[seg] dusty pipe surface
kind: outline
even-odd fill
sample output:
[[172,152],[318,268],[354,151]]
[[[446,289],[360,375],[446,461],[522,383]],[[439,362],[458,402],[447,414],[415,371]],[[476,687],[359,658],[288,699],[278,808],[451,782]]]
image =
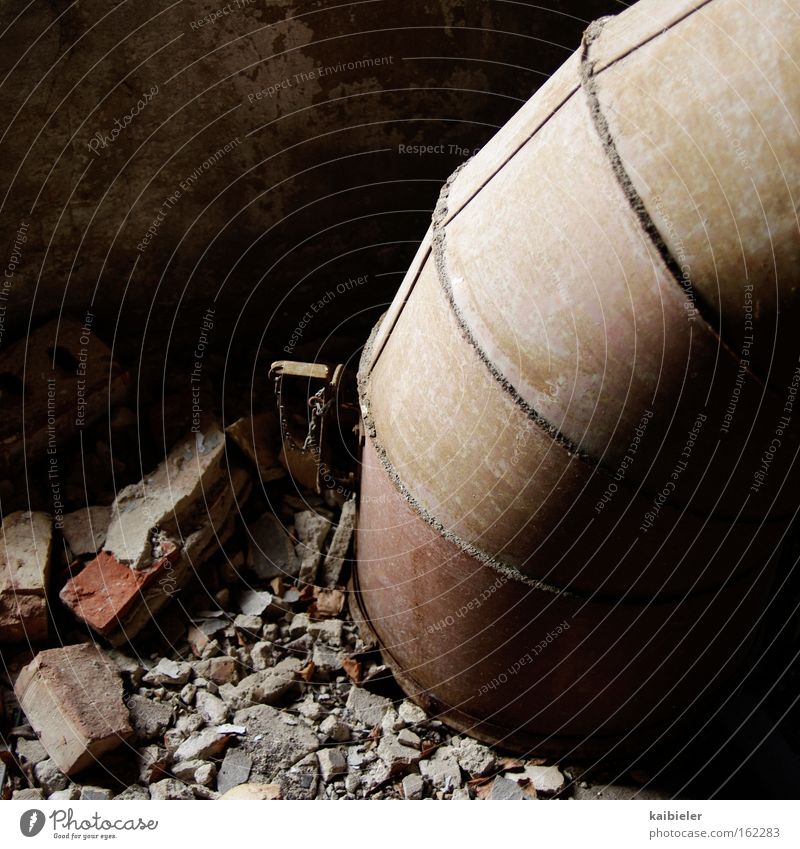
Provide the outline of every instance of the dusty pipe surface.
[[730,0],[661,4],[644,0],[625,12],[589,26],[581,49],[443,189],[430,232],[362,359],[359,384],[366,432],[356,582],[363,615],[409,694],[459,726],[510,748],[595,753],[668,733],[682,717],[714,699],[746,664],[774,572],[774,554],[797,506],[799,344],[790,328],[797,315],[797,225],[791,191],[800,176],[800,86],[798,10],[758,1],[744,10]]

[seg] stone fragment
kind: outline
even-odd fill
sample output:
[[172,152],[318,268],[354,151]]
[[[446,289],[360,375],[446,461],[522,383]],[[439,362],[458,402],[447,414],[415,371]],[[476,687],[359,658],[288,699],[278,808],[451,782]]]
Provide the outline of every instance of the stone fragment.
[[56,790],[49,794],[47,798],[51,801],[71,801],[81,798],[82,788],[74,784],[70,784],[68,787],[62,790]]
[[130,715],[130,720],[133,730],[133,738],[135,742],[147,743],[163,735],[171,723],[173,716],[173,709],[169,704],[156,701],[140,695],[135,694],[127,698],[126,702]]
[[276,800],[281,798],[281,788],[279,784],[242,784],[228,790],[225,794],[220,797],[221,800],[251,800],[255,801]]
[[169,755],[166,748],[159,746],[152,745],[144,747],[137,752],[137,761],[139,778],[142,783],[149,784],[161,779],[166,771],[169,759]]
[[237,676],[237,661],[231,657],[226,656],[222,657],[216,657],[200,661],[194,663],[193,667],[197,676],[205,678],[220,686],[234,682]]
[[4,517],[0,531],[0,643],[11,643],[25,641],[37,642],[46,638],[48,631],[47,591],[49,583],[52,540],[52,521],[49,515],[39,512],[15,512]]
[[402,783],[403,794],[405,799],[422,799],[424,791],[424,781],[421,775],[414,773],[404,776]]
[[158,686],[162,686],[181,687],[188,682],[192,674],[192,667],[190,663],[176,661],[162,657],[154,668],[145,674],[143,681],[147,684]]
[[150,798],[154,800],[192,800],[195,798],[191,788],[182,782],[171,778],[166,778],[155,783],[150,786]]
[[192,735],[182,742],[175,752],[174,757],[175,761],[204,760],[220,755],[230,740],[228,735],[219,733],[215,728],[209,728]]
[[284,799],[315,799],[319,788],[319,761],[315,752],[311,752],[287,770],[283,771],[278,777],[281,788],[281,794]]
[[[555,766],[526,765],[522,773],[515,773],[516,778],[528,778],[531,782],[536,791],[537,795],[546,797],[555,795],[563,790],[565,786],[565,778],[559,769]],[[512,777],[510,774],[505,777]]]
[[319,616],[335,617],[340,615],[344,609],[345,597],[343,590],[335,588],[330,588],[314,587],[314,593],[316,604],[317,612]]
[[301,547],[300,555],[301,559],[309,555],[316,554],[322,550],[331,527],[330,520],[312,510],[307,510],[295,514],[294,520],[295,526],[295,531]]
[[229,748],[222,762],[217,778],[217,789],[220,793],[224,794],[232,788],[247,782],[251,772],[253,761],[252,757],[240,748]]
[[220,696],[232,709],[237,710],[255,704],[275,704],[289,692],[296,689],[296,676],[302,667],[302,663],[298,658],[289,657],[268,669],[254,673],[246,677],[236,686],[227,685],[220,688]]
[[392,775],[396,775],[406,771],[411,766],[419,762],[421,755],[418,749],[403,744],[393,735],[384,733],[379,742],[377,752],[382,761],[389,767]]
[[440,746],[429,759],[420,761],[419,766],[420,772],[431,781],[434,788],[445,792],[451,791],[462,784],[461,773],[454,749],[448,746]]
[[268,669],[273,665],[273,652],[272,643],[263,641],[259,641],[251,647],[250,653],[251,661],[254,670],[261,671]]
[[338,619],[328,619],[326,620],[309,622],[308,631],[312,637],[323,642],[332,647],[337,648],[341,647],[343,626],[342,620]]
[[138,483],[126,487],[119,492],[113,506],[104,547],[121,563],[128,565],[135,570],[146,568],[159,556],[154,551],[154,528],[177,539],[187,535],[186,523],[198,509],[202,512],[207,496],[224,476],[225,440],[222,431],[215,424],[206,424],[203,428],[180,441],[154,472]]
[[397,734],[397,738],[398,742],[405,746],[417,749],[419,749],[421,745],[421,740],[419,736],[409,729],[403,727]]
[[334,715],[330,713],[320,725],[320,731],[326,739],[332,740],[336,742],[345,742],[349,740],[351,736],[351,732],[349,726]]
[[317,736],[303,724],[289,725],[285,722],[281,711],[266,705],[255,705],[236,712],[234,723],[247,727],[247,733],[241,738],[240,747],[253,757],[253,772],[269,779],[276,777],[283,770],[287,769],[302,758],[318,749],[319,743]]
[[353,686],[349,691],[346,706],[347,715],[357,722],[370,728],[380,724],[386,712],[393,708],[393,703],[387,698],[373,694],[362,688]]
[[47,793],[66,789],[70,782],[68,777],[59,768],[53,759],[49,758],[35,765],[34,772],[37,782],[43,789]]
[[62,534],[72,554],[77,557],[94,555],[103,548],[111,515],[111,508],[106,506],[93,506],[80,509],[76,511],[65,515],[62,522]]
[[492,751],[487,747],[470,738],[465,738],[460,739],[454,747],[457,759],[462,769],[472,777],[484,776],[490,774],[496,767],[496,758]]
[[148,800],[150,796],[148,789],[139,785],[131,785],[124,790],[115,797],[115,801]]
[[45,799],[45,794],[43,790],[39,788],[27,788],[19,790],[14,790],[12,794],[12,800],[41,801]]
[[236,630],[254,639],[258,634],[259,636],[263,623],[261,617],[258,615],[238,614],[234,620],[234,626]]
[[116,665],[94,644],[83,644],[42,651],[21,672],[14,687],[20,705],[50,756],[64,773],[72,775],[130,737],[132,732],[128,712],[123,700],[122,680]]
[[85,786],[81,787],[79,799],[83,800],[98,801],[103,801],[110,800],[113,796],[112,791],[106,788],[91,786]]
[[491,792],[488,798],[491,800],[529,800],[532,798],[524,792],[516,781],[500,776],[494,779]]
[[343,567],[355,526],[356,514],[356,504],[355,499],[350,499],[343,505],[341,514],[323,563],[320,583],[326,587],[334,587],[339,583]]
[[195,706],[198,713],[205,721],[208,725],[215,726],[223,724],[228,721],[229,715],[228,708],[222,699],[206,691],[199,691],[196,696],[195,702]]
[[291,540],[279,520],[271,513],[266,513],[247,528],[250,536],[247,555],[247,565],[261,580],[269,580],[276,577],[296,577],[299,571],[299,563],[293,550]]
[[226,428],[226,433],[235,443],[247,458],[255,465],[262,483],[268,483],[285,477],[287,472],[279,463],[275,448],[281,441],[278,421],[272,413],[264,413],[246,418],[241,418]]
[[399,704],[398,712],[399,716],[407,725],[418,725],[427,721],[427,716],[423,709],[408,700],[405,700]]
[[319,750],[317,754],[320,772],[323,781],[327,784],[336,777],[346,774],[348,770],[347,762],[340,749],[334,748],[324,748]]
[[40,741],[21,738],[16,741],[16,751],[17,757],[23,766],[29,766],[33,767],[48,758],[48,754],[42,745]]
[[[274,618],[283,615],[286,611],[286,607],[281,600],[268,591],[248,590],[239,595],[239,606],[242,614],[261,617],[262,616],[266,617],[271,616]],[[264,624],[259,621],[259,627]]]
[[207,765],[206,761],[199,759],[194,759],[190,760],[177,762],[169,769],[173,776],[187,783],[204,783],[196,781],[195,776],[199,769]]
[[317,677],[329,680],[331,675],[342,668],[342,655],[336,650],[322,643],[318,643],[313,646],[312,659]]

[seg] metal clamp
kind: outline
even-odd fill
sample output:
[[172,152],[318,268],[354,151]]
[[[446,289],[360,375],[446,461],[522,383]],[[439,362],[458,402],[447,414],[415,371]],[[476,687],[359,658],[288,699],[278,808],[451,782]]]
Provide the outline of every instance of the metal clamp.
[[[325,489],[338,489],[349,492],[355,488],[355,471],[341,471],[342,459],[347,465],[346,454],[354,458],[355,454],[347,444],[351,433],[354,437],[358,419],[357,406],[348,399],[346,373],[343,365],[329,366],[324,364],[289,361],[276,361],[272,365],[268,376],[274,383],[279,415],[282,445],[279,459],[294,479],[302,485],[320,493]],[[339,426],[333,428],[333,439],[329,433],[331,414],[335,414]]]

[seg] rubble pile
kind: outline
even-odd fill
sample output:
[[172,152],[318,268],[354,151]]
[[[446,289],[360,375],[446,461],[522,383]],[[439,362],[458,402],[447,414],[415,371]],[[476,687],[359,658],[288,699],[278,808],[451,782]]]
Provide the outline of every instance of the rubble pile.
[[[4,513],[0,533],[0,797],[22,799],[510,799],[560,798],[584,792],[571,773],[537,761],[508,759],[466,736],[458,735],[403,696],[367,635],[360,634],[351,614],[348,586],[357,501],[351,492],[330,490],[321,495],[297,487],[279,461],[280,435],[275,416],[261,412],[223,428],[210,417],[175,435],[162,461],[138,481],[130,482],[140,445],[129,439],[130,454],[112,458],[113,475],[125,473],[116,493],[108,494],[108,477],[86,475],[83,441],[77,453],[85,486],[57,492],[69,511],[15,510]],[[52,353],[69,390],[50,398],[51,412],[78,441],[70,398],[75,358],[66,348]],[[136,416],[120,403],[106,412],[94,401],[82,405],[83,417],[113,431],[135,430]],[[80,378],[98,386],[112,374],[115,403],[124,400],[125,377],[97,339],[99,368]],[[20,460],[16,436],[11,435],[2,458],[7,475]],[[48,430],[32,422],[37,450],[50,453]],[[19,496],[20,488],[3,479],[0,490],[4,505]],[[1,364],[11,375],[24,352],[12,349]],[[63,469],[72,461],[61,445],[54,453]],[[81,330],[66,324],[68,339]]]

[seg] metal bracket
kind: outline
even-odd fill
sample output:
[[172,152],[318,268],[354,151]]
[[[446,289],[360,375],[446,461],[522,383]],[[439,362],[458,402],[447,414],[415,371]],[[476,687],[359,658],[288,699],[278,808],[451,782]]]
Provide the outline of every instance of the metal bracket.
[[[324,489],[340,489],[346,493],[355,488],[355,473],[351,471],[344,473],[338,469],[342,445],[346,441],[348,426],[357,424],[357,408],[347,398],[346,373],[343,365],[329,366],[324,364],[289,361],[277,361],[272,364],[269,375],[274,384],[278,407],[282,445],[279,460],[297,482],[319,493]],[[334,439],[329,433],[331,426],[329,419],[333,413],[340,427],[333,427]]]

